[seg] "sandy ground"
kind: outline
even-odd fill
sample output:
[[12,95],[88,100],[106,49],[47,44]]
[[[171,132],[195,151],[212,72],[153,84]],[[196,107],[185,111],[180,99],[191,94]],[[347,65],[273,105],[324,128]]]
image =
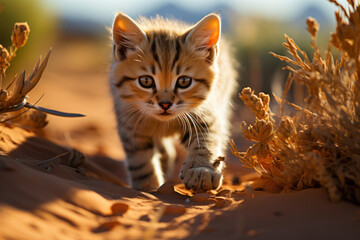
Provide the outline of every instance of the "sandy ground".
[[[330,203],[324,190],[320,189],[311,189],[299,192],[276,193],[279,189],[266,182],[258,179],[258,175],[244,168],[232,156],[228,158],[228,167],[225,173],[225,183],[220,191],[207,194],[194,195],[185,189],[182,184],[167,184],[155,193],[144,193],[116,184],[117,180],[126,181],[126,173],[123,162],[124,154],[116,134],[111,102],[107,87],[107,61],[98,59],[106,59],[106,51],[80,41],[78,44],[55,46],[49,65],[40,83],[31,97],[32,103],[45,93],[38,105],[64,111],[84,113],[87,117],[80,119],[67,119],[49,116],[49,125],[37,135],[16,127],[1,126],[0,149],[5,156],[0,156],[0,239],[360,239],[360,207],[346,202]],[[235,127],[234,137],[240,145],[242,142]],[[85,163],[81,164],[83,159],[74,149],[85,153]],[[105,171],[116,178],[103,177]],[[255,180],[256,186],[249,187]],[[241,115],[234,119],[242,119]]]

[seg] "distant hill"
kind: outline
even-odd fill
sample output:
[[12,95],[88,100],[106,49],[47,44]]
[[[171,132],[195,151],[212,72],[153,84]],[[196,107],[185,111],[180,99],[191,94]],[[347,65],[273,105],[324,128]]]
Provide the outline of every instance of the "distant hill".
[[[194,10],[182,7],[174,3],[167,3],[151,10],[142,12],[139,15],[149,17],[154,17],[158,15],[168,18],[174,18],[190,23],[196,23],[206,15],[212,12],[218,12],[219,10],[222,18],[222,29],[225,33],[235,28],[237,23],[239,25],[240,13],[236,11],[229,5],[225,4],[221,4],[206,8],[205,7],[201,10]],[[61,20],[61,28],[64,34],[75,35],[79,35],[96,36],[100,33],[104,33],[105,30],[104,25],[111,26],[111,22],[96,22],[95,20],[78,18],[74,18],[74,16],[68,16],[64,15]],[[311,16],[317,19],[321,27],[326,27],[334,24],[334,19],[320,7],[315,4],[311,4],[306,7],[299,10],[298,14],[295,14],[292,19],[287,20],[287,23],[292,26],[304,28],[306,19]],[[130,15],[136,19],[138,15]],[[247,17],[246,15],[241,17]]]
[[294,25],[295,24],[299,24],[304,25],[306,20],[309,16],[315,18],[322,27],[328,26],[334,24],[334,18],[331,18],[331,15],[327,14],[323,9],[316,5],[312,4],[307,6],[296,15],[295,16],[293,20]]
[[82,19],[70,17],[63,16],[60,20],[60,30],[63,35],[73,36],[78,37],[89,37],[96,38],[105,34],[106,34],[105,24],[100,23],[89,19]]
[[[232,19],[239,15],[227,5],[217,5],[213,7],[203,10],[199,11],[194,11],[188,10],[179,6],[175,4],[166,4],[160,6],[160,7],[150,11],[141,13],[139,15],[147,17],[154,17],[158,15],[168,18],[173,18],[181,20],[185,22],[192,23],[196,23],[206,15],[212,12],[216,12],[220,11],[222,19],[222,30],[225,32],[230,30],[231,26],[231,19]],[[89,18],[79,18],[72,16],[63,15],[60,20],[60,27],[61,31],[64,35],[79,36],[96,37],[102,34],[104,34],[105,30],[104,25],[111,26],[111,23],[105,22],[98,22]],[[135,19],[139,16],[137,15],[131,16]]]
[[212,12],[216,12],[220,11],[222,19],[222,27],[224,31],[228,31],[230,28],[230,20],[239,14],[236,12],[227,5],[223,4],[212,7],[204,10],[198,11],[194,11],[188,10],[175,4],[169,3],[164,5],[163,5],[156,9],[146,12],[139,14],[146,17],[154,17],[158,15],[168,18],[173,18],[181,20],[185,22],[191,23],[195,23],[201,19],[206,15]]

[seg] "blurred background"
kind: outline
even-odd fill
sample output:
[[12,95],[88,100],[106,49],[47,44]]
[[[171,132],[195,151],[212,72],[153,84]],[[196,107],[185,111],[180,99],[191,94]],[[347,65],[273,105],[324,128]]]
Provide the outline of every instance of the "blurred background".
[[[79,112],[87,115],[86,119],[73,120],[49,117],[50,121],[45,133],[54,140],[74,146],[85,152],[93,154],[104,153],[118,159],[122,152],[111,146],[118,143],[110,96],[108,92],[107,81],[111,49],[111,42],[105,26],[111,26],[116,11],[123,11],[135,19],[140,15],[148,17],[159,15],[170,18],[175,18],[191,23],[195,23],[208,13],[221,11],[223,35],[230,41],[233,47],[233,54],[240,64],[238,69],[240,86],[238,93],[244,86],[249,86],[257,92],[262,91],[280,96],[287,74],[282,68],[285,64],[269,54],[270,51],[283,55],[287,54],[282,44],[285,33],[294,39],[297,44],[311,56],[310,37],[306,30],[305,22],[308,16],[315,17],[320,24],[319,45],[322,50],[326,49],[330,34],[334,29],[334,5],[326,0],[208,0],[184,0],[180,1],[162,0],[147,1],[143,0],[75,0],[0,0],[7,5],[0,14],[0,43],[5,46],[11,45],[10,37],[14,22],[28,21],[31,29],[28,44],[17,52],[17,56],[7,72],[8,79],[22,69],[30,71],[39,55],[45,55],[52,46],[52,55],[42,80],[31,97],[32,102],[40,100],[38,105],[70,112]],[[252,115],[235,96],[234,137],[240,136],[240,121],[252,119]],[[305,94],[303,88],[295,84],[288,96],[289,100],[301,105]],[[279,107],[272,99],[272,108],[275,112]],[[91,138],[99,140],[93,144],[85,143]],[[245,143],[239,144],[242,151],[247,147]]]

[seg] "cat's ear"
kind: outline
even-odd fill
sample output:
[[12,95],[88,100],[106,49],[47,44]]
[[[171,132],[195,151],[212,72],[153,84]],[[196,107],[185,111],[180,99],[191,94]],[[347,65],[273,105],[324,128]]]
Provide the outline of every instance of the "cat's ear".
[[220,18],[217,14],[213,13],[206,16],[195,25],[186,35],[186,39],[185,41],[195,45],[198,49],[208,49],[217,44],[220,38],[221,28],[221,22]]
[[122,13],[118,13],[114,21],[113,26],[112,32],[113,34],[113,40],[116,45],[125,48],[133,48],[138,45],[143,41],[147,39],[146,35],[142,29],[128,16],[127,15]]

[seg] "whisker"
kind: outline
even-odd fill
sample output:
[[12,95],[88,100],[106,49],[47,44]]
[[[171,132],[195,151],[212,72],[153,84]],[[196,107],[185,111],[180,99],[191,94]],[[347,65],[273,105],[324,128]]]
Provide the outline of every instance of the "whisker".
[[198,144],[199,147],[200,145],[200,140],[199,139],[197,127],[192,118],[191,115],[188,114],[188,113],[184,113],[188,116],[188,118],[192,123],[193,124],[196,135],[197,140]]
[[187,127],[188,127],[189,135],[188,148],[190,145],[193,134],[192,128],[189,120],[186,115],[186,113],[183,113],[182,115]]
[[[206,110],[202,109],[195,109],[195,112],[193,113],[197,114],[197,112],[202,116],[206,118],[213,126],[214,124],[214,123],[212,119],[208,116],[209,115],[203,112]],[[204,121],[203,119],[204,123],[207,123]]]
[[200,122],[199,124],[203,131],[208,132],[206,133],[210,134],[209,127],[208,129],[208,124],[206,122],[198,113],[194,112],[194,113],[196,116],[196,117],[200,119],[205,126],[205,129],[201,124]]
[[181,133],[181,137],[182,139],[185,135],[187,131],[186,130],[187,126],[183,118],[183,115],[181,114],[176,118],[180,123]]
[[[138,50],[141,54],[145,55],[145,54],[142,49],[138,46],[136,46],[136,50]],[[142,57],[139,53],[138,55]]]
[[125,109],[125,111],[121,113],[119,117],[124,117],[122,116],[126,115],[126,119],[121,122],[123,122],[125,123],[124,127],[120,128],[119,131],[120,136],[122,136],[126,134],[130,125],[131,126],[132,122],[133,123],[134,118],[140,114],[139,112],[140,108],[137,106],[131,106],[131,108]]
[[[193,116],[192,116],[190,112],[190,115],[194,121],[194,122],[198,128],[200,133],[201,133],[202,139],[205,139],[204,132],[206,132],[206,128],[205,130],[204,127],[202,127],[198,120]],[[200,131],[201,130],[203,131]]]
[[234,109],[232,110],[236,110],[235,107],[231,101],[228,101],[229,105]]

